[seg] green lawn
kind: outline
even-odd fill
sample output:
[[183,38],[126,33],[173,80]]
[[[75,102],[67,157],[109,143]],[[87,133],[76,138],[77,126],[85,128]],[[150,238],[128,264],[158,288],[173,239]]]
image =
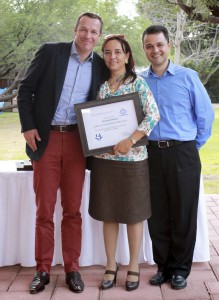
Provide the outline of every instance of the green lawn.
[[210,194],[219,194],[219,108],[215,108],[215,118],[213,126],[213,130],[212,135],[206,144],[201,148],[200,153],[202,164],[202,172],[204,177],[204,181],[205,193]]
[[[0,160],[24,160],[28,159],[24,151],[25,147],[25,143],[22,135],[20,131],[20,126],[18,114],[17,112],[10,113],[5,112],[0,114],[0,146],[1,144]],[[218,152],[219,144],[219,108],[215,108],[215,119],[213,127],[213,133],[211,137],[208,142],[204,145],[200,151],[200,154],[202,162],[202,172],[204,179],[204,186],[206,194],[219,194],[219,150]]]

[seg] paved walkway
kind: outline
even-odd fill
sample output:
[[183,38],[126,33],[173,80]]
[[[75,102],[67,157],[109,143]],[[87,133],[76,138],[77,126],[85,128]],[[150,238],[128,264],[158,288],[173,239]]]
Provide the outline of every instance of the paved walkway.
[[150,278],[156,271],[156,266],[149,266],[145,263],[140,265],[141,275],[140,287],[135,291],[131,292],[125,291],[124,286],[127,270],[127,266],[120,266],[118,278],[117,286],[109,290],[104,291],[100,291],[98,287],[104,272],[104,266],[98,266],[84,267],[80,269],[85,285],[85,291],[81,294],[73,294],[67,287],[65,281],[65,275],[61,266],[56,266],[52,268],[51,275],[51,280],[50,284],[46,286],[45,290],[36,295],[30,295],[28,291],[29,284],[32,279],[35,269],[22,267],[19,265],[0,268],[0,300],[37,300],[35,299],[44,300],[78,300],[147,300],[205,300],[209,299],[214,300],[219,300],[219,195],[206,195],[206,202],[208,218],[209,230],[210,249],[211,257],[210,262],[202,263],[194,263],[191,274],[188,279],[188,285],[185,289],[177,291],[170,288],[170,284],[166,283],[159,287],[152,286],[148,283]]

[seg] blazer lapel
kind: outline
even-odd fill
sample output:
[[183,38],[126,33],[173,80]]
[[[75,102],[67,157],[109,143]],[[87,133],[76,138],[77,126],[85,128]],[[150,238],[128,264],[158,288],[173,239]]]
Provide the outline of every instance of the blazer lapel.
[[70,43],[63,44],[61,48],[59,49],[58,50],[56,61],[56,71],[55,69],[56,74],[56,78],[55,95],[55,99],[56,107],[57,107],[60,97],[64,83],[65,78],[68,64],[69,59],[72,45],[72,42]]
[[94,52],[92,68],[92,78],[91,87],[89,95],[89,100],[95,100],[101,83],[101,77],[103,74],[103,63],[101,58]]

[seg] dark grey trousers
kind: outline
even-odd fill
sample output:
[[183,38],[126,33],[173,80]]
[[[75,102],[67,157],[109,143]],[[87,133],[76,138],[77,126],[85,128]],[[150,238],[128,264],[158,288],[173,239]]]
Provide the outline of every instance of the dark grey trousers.
[[186,278],[190,274],[196,238],[197,218],[201,165],[199,154],[194,141],[190,141],[167,148],[161,148],[154,146],[148,146],[150,181],[152,216],[148,221],[150,235],[152,240],[154,261],[158,266],[158,270],[165,272],[169,275],[180,275]]

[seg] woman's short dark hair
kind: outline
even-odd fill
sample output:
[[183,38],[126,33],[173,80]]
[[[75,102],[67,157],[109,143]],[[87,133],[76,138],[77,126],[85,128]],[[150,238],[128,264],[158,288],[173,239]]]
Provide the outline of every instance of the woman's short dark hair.
[[[122,34],[109,34],[111,35],[107,35],[104,40],[102,46],[102,51],[104,54],[104,49],[107,43],[112,40],[117,40],[121,45],[122,49],[125,54],[129,53],[129,56],[127,64],[125,65],[126,69],[126,73],[124,77],[123,82],[129,77],[131,76],[132,78],[132,83],[136,78],[137,76],[134,67],[135,67],[135,63],[133,57],[131,48],[128,42]],[[110,72],[108,75],[108,78],[105,79],[108,80],[110,76]]]
[[164,34],[164,36],[168,43],[169,43],[169,34],[167,28],[161,25],[152,25],[148,27],[147,27],[144,31],[142,35],[142,42],[143,44],[145,35],[155,34],[162,33]]
[[93,19],[97,19],[99,20],[101,25],[100,29],[100,33],[102,33],[103,22],[101,17],[97,14],[89,12],[84,12],[86,13],[81,14],[78,18],[76,22],[75,28],[76,30],[80,22],[80,19],[85,16]]

